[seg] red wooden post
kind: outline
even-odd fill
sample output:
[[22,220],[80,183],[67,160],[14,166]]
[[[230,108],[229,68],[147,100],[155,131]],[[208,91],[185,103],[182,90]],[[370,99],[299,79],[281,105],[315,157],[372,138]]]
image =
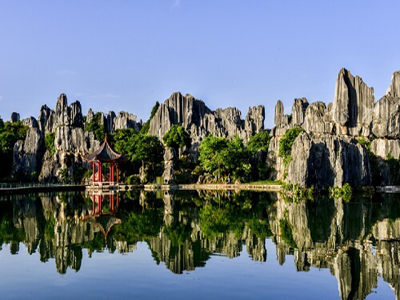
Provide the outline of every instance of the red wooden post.
[[117,162],[117,183],[119,183],[119,166]]
[[92,205],[92,213],[94,216],[95,212],[95,196],[93,193],[92,200],[93,204]]
[[112,193],[111,198],[111,211],[114,212],[114,196]]
[[119,194],[117,191],[117,200],[116,204],[117,206],[117,210],[119,207]]
[[93,183],[94,181],[95,183],[95,164],[93,160],[92,163],[92,185]]
[[102,182],[102,165],[100,161],[99,164],[99,182]]
[[109,163],[109,182],[112,182],[112,163]]

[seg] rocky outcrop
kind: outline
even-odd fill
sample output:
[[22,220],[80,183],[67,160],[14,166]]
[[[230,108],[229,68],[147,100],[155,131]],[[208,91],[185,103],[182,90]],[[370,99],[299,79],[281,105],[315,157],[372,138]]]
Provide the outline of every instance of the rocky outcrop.
[[40,173],[40,169],[42,165],[42,159],[44,151],[44,142],[41,133],[37,127],[30,127],[28,130],[27,135],[24,141],[20,140],[14,145],[13,152],[13,172],[16,177],[20,179],[31,179],[31,176],[33,176],[34,172],[38,174]]
[[387,90],[386,92],[386,96],[390,96],[396,98],[400,98],[400,71],[396,71],[398,72],[394,72],[392,76],[391,84]]
[[389,95],[388,95],[381,98],[375,105],[373,112],[373,122],[372,131],[375,136],[383,138],[400,138],[400,98],[395,98]]
[[134,115],[130,113],[126,112],[120,112],[116,115],[113,111],[110,111],[107,116],[105,126],[106,124],[106,130],[109,132],[113,132],[117,130],[124,129],[133,129],[136,131],[134,132],[139,132],[142,126],[142,124],[137,122],[137,117]]
[[55,125],[55,112],[46,105],[43,105],[41,108],[39,118],[39,128],[43,135],[53,132]]
[[245,120],[241,120],[241,112],[235,108],[219,109],[212,111],[205,105],[203,101],[195,99],[193,96],[188,94],[183,96],[179,93],[175,93],[160,106],[150,122],[149,133],[157,136],[161,139],[169,130],[173,124],[183,126],[190,134],[195,148],[208,133],[220,137],[231,137],[237,135],[246,140],[253,134],[263,129],[263,123],[265,116],[264,107],[249,108],[249,113]]
[[368,87],[359,76],[353,77],[349,70],[343,69],[339,73],[336,84],[335,95],[333,103],[333,119],[340,127],[347,127],[348,132],[340,132],[340,134],[359,135],[367,136],[371,133],[369,127],[372,120],[372,113],[374,106],[374,89]]
[[292,124],[295,126],[300,126],[304,123],[305,119],[305,115],[307,108],[309,105],[309,104],[306,98],[298,98],[294,100],[294,103],[292,107]]
[[302,133],[296,139],[293,145],[292,152],[292,159],[289,164],[287,182],[308,187],[314,186],[318,188],[326,188],[330,186],[336,186],[340,187],[347,183],[353,186],[362,186],[371,184],[371,174],[369,160],[367,150],[355,140],[348,137],[337,137],[330,135],[326,135],[313,136],[306,133]]
[[19,122],[20,120],[20,114],[15,112],[14,111],[11,115],[11,122],[14,123]]
[[165,150],[164,157],[164,171],[163,176],[164,184],[171,184],[175,183],[174,168],[175,162],[176,164],[177,154],[174,148],[168,148]]
[[371,142],[371,146],[370,148],[372,153],[379,157],[383,159],[387,159],[389,155],[394,158],[398,160],[400,159],[400,140],[376,139]]

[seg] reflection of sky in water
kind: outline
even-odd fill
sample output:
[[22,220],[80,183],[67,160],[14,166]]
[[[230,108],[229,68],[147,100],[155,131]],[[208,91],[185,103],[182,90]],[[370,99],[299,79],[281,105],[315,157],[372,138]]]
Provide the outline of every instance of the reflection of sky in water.
[[[128,254],[94,253],[89,259],[87,250],[83,250],[82,266],[79,272],[70,269],[63,275],[55,272],[55,260],[51,259],[46,263],[41,262],[37,253],[29,255],[25,246],[21,245],[18,255],[10,255],[9,245],[3,245],[3,249],[0,253],[0,288],[2,295],[9,299],[69,299],[74,298],[79,299],[84,295],[89,299],[189,299],[339,299],[337,279],[328,270],[311,267],[309,272],[297,272],[292,256],[287,256],[285,264],[280,266],[276,258],[275,247],[271,240],[267,238],[267,262],[258,262],[251,260],[244,246],[240,256],[232,259],[222,256],[212,256],[206,263],[206,267],[197,269],[178,275],[173,273],[162,263],[156,265],[146,242],[137,243],[137,249]],[[371,293],[366,299],[394,299],[394,293],[386,283],[379,277],[378,288],[373,290],[379,294]]]

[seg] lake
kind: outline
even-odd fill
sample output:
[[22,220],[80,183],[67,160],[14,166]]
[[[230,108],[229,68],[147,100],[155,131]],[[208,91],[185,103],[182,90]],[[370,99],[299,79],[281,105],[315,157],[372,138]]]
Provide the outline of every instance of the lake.
[[323,197],[310,201],[292,202],[275,193],[261,192],[194,191],[158,192],[131,191],[126,193],[94,195],[82,193],[56,193],[4,196],[0,199],[0,281],[1,299],[241,299],[400,299],[400,194],[376,194],[371,198],[355,197],[351,202]]

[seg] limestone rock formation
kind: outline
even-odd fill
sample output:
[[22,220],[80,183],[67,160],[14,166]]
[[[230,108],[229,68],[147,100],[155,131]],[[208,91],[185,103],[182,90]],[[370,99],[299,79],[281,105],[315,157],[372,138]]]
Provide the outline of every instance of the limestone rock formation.
[[348,134],[353,135],[358,135],[369,136],[369,126],[372,120],[372,113],[374,106],[374,89],[368,87],[359,76],[353,77],[349,70],[343,69],[339,73],[336,84],[335,95],[333,105],[333,118],[335,122],[342,126],[346,126],[349,129]]
[[165,150],[164,157],[164,172],[163,174],[164,184],[171,184],[175,183],[174,168],[175,162],[176,164],[177,154],[174,148],[168,148]]
[[20,120],[20,114],[15,112],[14,111],[11,115],[11,121],[12,123],[19,122]]
[[195,148],[208,133],[221,137],[232,137],[237,134],[242,138],[247,139],[253,134],[263,129],[263,122],[265,117],[265,113],[263,107],[250,108],[248,116],[243,121],[241,118],[241,112],[235,108],[219,109],[212,111],[205,105],[203,101],[195,99],[193,96],[188,94],[183,96],[179,93],[173,93],[158,109],[153,118],[151,119],[149,133],[157,136],[161,139],[169,130],[173,124],[183,126],[190,134]]
[[362,186],[371,184],[371,174],[368,154],[365,148],[355,140],[348,137],[337,137],[327,134],[316,136],[312,136],[306,133],[302,133],[296,139],[293,145],[292,152],[292,158],[288,168],[288,182],[308,187],[313,186],[320,188],[326,188],[330,186],[336,186],[340,187],[347,182],[353,186]]
[[306,110],[309,105],[309,104],[306,98],[298,98],[294,100],[294,103],[292,107],[292,124],[296,126],[297,124],[298,126],[302,125],[305,120],[305,116]]
[[375,136],[380,137],[396,138],[400,138],[400,98],[395,98],[389,95],[388,95],[381,98],[375,105],[373,112],[373,122],[372,131]]
[[44,151],[44,143],[42,135],[37,127],[30,127],[28,130],[27,135],[24,141],[20,140],[14,145],[13,152],[13,171],[14,175],[21,179],[30,179],[32,174],[35,172],[39,174],[42,163],[42,159]]
[[380,139],[376,139],[371,142],[371,152],[373,153],[377,156],[383,159],[387,159],[389,155],[389,154],[394,158],[398,160],[400,159],[400,140],[396,139],[397,140]]
[[106,124],[106,130],[109,132],[114,132],[115,130],[124,129],[133,129],[137,132],[139,132],[142,126],[142,124],[137,122],[137,116],[127,112],[120,112],[116,115],[113,111],[110,111],[107,116],[105,126]]
[[386,92],[386,96],[390,96],[396,98],[400,98],[400,71],[396,71],[398,72],[394,72],[392,76],[391,84],[387,90]]
[[47,105],[43,105],[41,108],[39,117],[38,122],[39,120],[39,127],[44,136],[45,134],[53,132],[55,125],[55,112],[48,107]]

